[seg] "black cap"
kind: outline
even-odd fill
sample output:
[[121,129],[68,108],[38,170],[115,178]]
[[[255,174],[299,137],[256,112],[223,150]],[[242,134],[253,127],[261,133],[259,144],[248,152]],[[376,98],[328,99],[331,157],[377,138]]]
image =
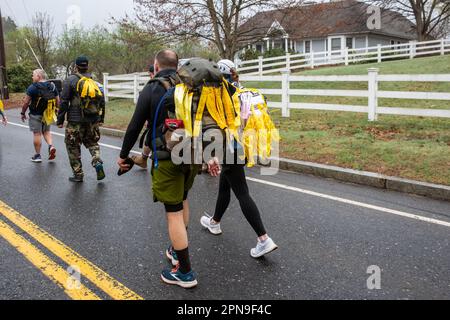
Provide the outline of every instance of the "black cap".
[[87,68],[89,64],[89,61],[87,57],[85,56],[79,56],[76,60],[76,65],[83,68]]

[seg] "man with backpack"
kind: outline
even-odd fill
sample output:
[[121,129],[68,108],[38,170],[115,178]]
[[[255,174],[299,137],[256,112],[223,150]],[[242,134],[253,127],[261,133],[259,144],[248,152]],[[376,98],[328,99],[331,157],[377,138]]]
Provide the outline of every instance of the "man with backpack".
[[65,141],[71,167],[74,175],[68,181],[79,183],[84,181],[84,173],[82,168],[81,155],[81,145],[83,144],[89,151],[92,156],[92,165],[95,169],[97,174],[97,181],[105,179],[105,173],[103,167],[103,162],[100,157],[100,148],[98,142],[100,139],[100,131],[99,127],[103,124],[105,115],[105,100],[101,90],[88,72],[89,62],[88,58],[84,56],[80,56],[75,60],[76,65],[75,72],[64,81],[61,99],[61,107],[59,111],[57,124],[59,128],[62,128],[67,114],[67,126],[65,132]]
[[24,100],[21,113],[21,118],[24,123],[27,119],[26,112],[29,108],[29,126],[30,130],[33,134],[33,140],[35,151],[35,155],[31,158],[31,162],[38,163],[42,162],[41,152],[42,138],[42,134],[48,145],[49,156],[48,160],[53,161],[56,156],[56,150],[52,143],[52,136],[49,128],[56,118],[56,111],[60,103],[58,90],[52,82],[47,81],[47,77],[46,72],[40,69],[33,70],[32,76],[33,84],[28,87]]
[[[189,254],[188,244],[187,227],[189,219],[189,206],[187,200],[188,193],[192,186],[197,173],[190,170],[185,170],[180,166],[174,165],[170,158],[160,159],[158,169],[152,168],[152,184],[154,200],[164,204],[167,216],[169,235],[173,245],[165,252],[175,268],[162,271],[162,279],[185,288],[191,288],[197,285],[196,274],[192,271]],[[155,70],[155,78],[149,81],[141,93],[133,116],[126,133],[118,162],[118,164],[122,171],[128,171],[130,167],[129,153],[137,140],[146,122],[150,125],[150,135],[152,135],[153,128],[160,127],[167,117],[167,110],[162,110],[157,114],[157,110],[162,104],[162,99],[167,96],[167,92],[175,85],[178,62],[178,55],[173,50],[163,50],[156,55],[154,66]]]

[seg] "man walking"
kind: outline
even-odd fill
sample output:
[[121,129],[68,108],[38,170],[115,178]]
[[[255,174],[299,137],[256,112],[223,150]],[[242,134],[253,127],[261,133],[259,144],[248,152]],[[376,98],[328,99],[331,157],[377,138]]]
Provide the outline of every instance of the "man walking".
[[32,162],[41,164],[42,160],[41,154],[42,136],[48,145],[49,157],[50,161],[55,159],[56,155],[56,150],[52,143],[52,136],[50,130],[50,123],[44,119],[44,113],[47,112],[53,113],[49,116],[53,120],[54,113],[59,105],[60,101],[58,92],[56,86],[52,83],[47,81],[47,76],[45,72],[40,69],[33,70],[32,78],[33,84],[28,87],[22,108],[21,118],[24,123],[27,119],[26,112],[29,108],[29,126],[30,130],[33,134],[33,141],[35,150],[35,154],[31,159]]
[[[89,151],[92,156],[92,165],[96,171],[98,181],[103,180],[105,177],[103,166],[103,162],[100,157],[100,148],[98,142],[100,139],[100,132],[99,127],[103,124],[105,115],[105,100],[98,85],[93,81],[91,75],[88,73],[89,63],[88,57],[81,56],[76,59],[76,64],[75,73],[65,80],[61,96],[61,107],[58,116],[57,126],[62,129],[67,114],[67,125],[65,133],[65,141],[71,167],[74,175],[68,179],[75,183],[83,182],[84,176],[81,159],[81,145],[83,144]],[[86,92],[93,92],[94,97],[90,96],[86,97]]]
[[[171,160],[169,155],[166,159],[159,158],[159,165],[157,169],[152,168],[152,180],[154,200],[164,204],[167,217],[169,234],[172,245],[165,253],[175,267],[173,270],[169,269],[163,271],[161,276],[164,282],[180,286],[184,288],[191,288],[197,286],[197,276],[192,270],[189,256],[187,228],[189,219],[188,193],[192,186],[197,173],[194,168],[174,164]],[[174,81],[178,64],[178,56],[173,50],[163,50],[157,54],[155,61],[155,79],[147,84],[140,95],[135,112],[129,125],[124,140],[118,164],[123,172],[129,170],[129,165],[126,161],[146,121],[150,124],[150,128],[161,127],[167,117],[168,112],[163,105],[156,119],[156,113],[161,100],[169,88],[174,85]],[[153,135],[150,129],[149,136]]]

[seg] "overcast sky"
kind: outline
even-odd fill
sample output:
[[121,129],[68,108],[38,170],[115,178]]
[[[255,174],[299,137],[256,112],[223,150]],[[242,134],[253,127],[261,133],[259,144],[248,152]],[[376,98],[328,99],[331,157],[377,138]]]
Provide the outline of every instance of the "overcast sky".
[[68,23],[71,24],[79,20],[82,26],[91,27],[97,24],[106,26],[111,17],[122,18],[126,13],[133,14],[133,0],[0,0],[0,6],[3,16],[11,16],[19,26],[29,24],[33,15],[37,12],[46,12],[54,18],[55,30],[59,33],[63,28],[62,26]]

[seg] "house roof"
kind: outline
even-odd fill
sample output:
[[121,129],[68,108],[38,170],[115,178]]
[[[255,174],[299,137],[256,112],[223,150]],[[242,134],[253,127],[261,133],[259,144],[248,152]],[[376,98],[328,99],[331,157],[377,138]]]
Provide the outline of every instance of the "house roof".
[[241,37],[241,41],[246,42],[252,42],[268,36],[269,30],[273,31],[274,22],[279,23],[284,31],[289,35],[289,38],[294,40],[325,37],[330,35],[349,34],[365,34],[369,33],[386,35],[398,38],[412,40],[416,38],[415,25],[405,17],[398,13],[389,10],[381,9],[381,28],[372,30],[368,29],[367,22],[372,14],[367,12],[369,5],[364,3],[353,0],[345,0],[343,1],[304,5],[298,7],[280,10],[276,10],[261,12],[255,15],[242,25],[240,29]]

